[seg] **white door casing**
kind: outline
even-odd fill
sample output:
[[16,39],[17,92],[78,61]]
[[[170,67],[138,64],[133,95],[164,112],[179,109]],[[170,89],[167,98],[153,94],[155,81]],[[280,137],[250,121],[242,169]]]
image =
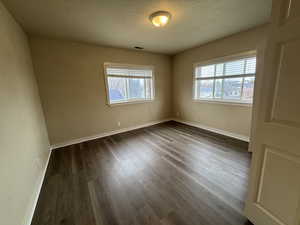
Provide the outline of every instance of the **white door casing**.
[[251,149],[253,153],[249,191],[246,203],[245,214],[251,221],[257,225],[300,225],[300,0],[273,0],[272,19],[266,43],[264,66],[260,87],[259,94],[254,97],[258,104],[255,105],[252,136],[251,139]]

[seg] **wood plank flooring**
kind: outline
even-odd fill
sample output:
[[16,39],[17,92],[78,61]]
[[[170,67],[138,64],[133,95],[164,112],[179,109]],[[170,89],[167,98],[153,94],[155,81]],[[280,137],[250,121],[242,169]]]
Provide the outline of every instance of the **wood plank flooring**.
[[173,122],[169,122],[150,127],[124,133],[58,149],[53,151],[51,157],[47,172],[33,220],[31,225],[167,225],[240,225],[251,224],[242,214],[247,188],[251,155],[247,151],[247,144],[240,144],[222,136],[215,136],[196,128]]

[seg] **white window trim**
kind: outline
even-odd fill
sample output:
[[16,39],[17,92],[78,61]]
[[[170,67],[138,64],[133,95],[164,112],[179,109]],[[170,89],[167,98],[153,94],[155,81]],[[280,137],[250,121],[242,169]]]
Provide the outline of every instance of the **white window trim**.
[[[224,62],[237,60],[243,58],[256,56],[257,58],[257,51],[255,50],[252,50],[244,52],[235,54],[216,58],[200,62],[193,64],[193,82],[192,97],[194,102],[207,103],[219,104],[228,105],[243,106],[252,107],[253,103],[254,102],[249,102],[240,100],[220,99],[214,99],[206,98],[208,99],[203,98],[201,99],[195,98],[196,80],[197,80],[196,75],[196,67],[209,65],[212,64],[224,63]],[[256,67],[256,73],[254,74],[241,75],[241,77],[251,77],[255,76],[255,80],[256,79],[257,69]],[[239,75],[238,76],[234,75],[235,76],[219,76],[217,77],[218,79],[234,77],[238,77]],[[201,78],[204,80],[205,79],[213,79],[210,77]]]
[[[106,94],[106,101],[107,105],[112,106],[119,106],[123,105],[134,104],[149,103],[154,101],[155,99],[155,67],[151,65],[143,65],[127,64],[115,63],[105,62],[104,65],[104,75]],[[150,99],[130,99],[125,101],[113,102],[113,104],[110,100],[109,91],[108,78],[107,69],[108,67],[113,68],[120,68],[120,67],[128,69],[148,69],[152,70],[152,98]],[[130,76],[133,78],[136,76]]]

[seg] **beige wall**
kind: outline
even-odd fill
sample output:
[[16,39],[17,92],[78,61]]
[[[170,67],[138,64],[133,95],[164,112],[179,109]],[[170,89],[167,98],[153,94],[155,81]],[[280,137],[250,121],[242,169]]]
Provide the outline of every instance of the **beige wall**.
[[[36,75],[40,89],[41,98],[46,119],[51,144],[55,144],[119,129],[143,124],[149,122],[168,118],[171,114],[171,58],[168,56],[122,49],[105,47],[65,41],[43,39],[41,38],[31,38],[30,42]],[[106,103],[106,95],[103,71],[103,62],[108,62],[132,64],[151,65],[155,66],[155,88],[156,92],[154,102],[139,104],[134,104],[110,107]],[[118,121],[121,121],[121,127],[118,127]]]
[[262,26],[245,32],[244,32],[195,48],[183,52],[174,56],[173,61],[173,115],[177,116],[179,112],[179,119],[198,123],[206,126],[249,137],[250,133],[251,115],[252,109],[251,107],[228,105],[213,103],[202,103],[193,101],[192,97],[193,93],[193,64],[203,61],[234,54],[250,50],[258,49],[259,53],[261,51],[260,46],[264,40],[267,26]]
[[[115,130],[139,125],[149,122],[164,119],[180,113],[179,118],[188,121],[197,122],[203,125],[249,137],[250,132],[251,114],[252,108],[250,107],[193,102],[192,97],[193,63],[238,53],[249,50],[257,49],[260,43],[264,40],[266,25],[258,28],[231,36],[178,54],[173,57],[173,63],[169,56],[148,53],[115,48],[103,47],[75,42],[47,39],[33,36],[30,41],[35,70],[37,77],[51,144],[58,144]],[[154,102],[150,103],[126,105],[111,107],[106,104],[106,96],[103,69],[103,62],[110,62],[147,65],[154,65],[156,73],[156,98]],[[120,120],[121,126],[117,127]]]
[[27,224],[30,220],[38,190],[49,153],[49,144],[35,78],[33,72],[32,64],[26,36],[18,25],[0,2],[0,144],[0,225],[20,225]]

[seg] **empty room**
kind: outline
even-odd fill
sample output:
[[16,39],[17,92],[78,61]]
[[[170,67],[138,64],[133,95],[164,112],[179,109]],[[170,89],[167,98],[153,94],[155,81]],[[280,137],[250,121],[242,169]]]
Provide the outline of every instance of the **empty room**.
[[299,70],[300,46],[300,1],[295,0],[44,0],[0,0],[0,225],[300,225],[300,74]]

